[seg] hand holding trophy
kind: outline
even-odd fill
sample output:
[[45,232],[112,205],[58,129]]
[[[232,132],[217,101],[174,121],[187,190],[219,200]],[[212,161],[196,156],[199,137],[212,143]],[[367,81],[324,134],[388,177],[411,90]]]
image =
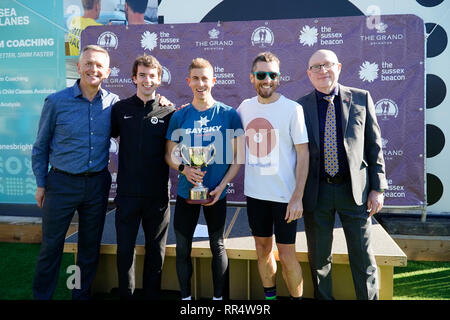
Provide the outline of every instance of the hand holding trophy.
[[[210,145],[205,147],[201,146],[196,146],[188,147],[184,145],[181,145],[180,150],[181,155],[186,164],[193,167],[201,168],[206,166],[211,163],[215,156],[216,152],[214,145],[211,143]],[[202,184],[202,182],[198,182],[197,185],[190,189],[190,197],[186,201],[187,203],[192,204],[206,204],[212,202],[213,198],[209,196],[209,189]],[[185,150],[187,152],[187,158]]]

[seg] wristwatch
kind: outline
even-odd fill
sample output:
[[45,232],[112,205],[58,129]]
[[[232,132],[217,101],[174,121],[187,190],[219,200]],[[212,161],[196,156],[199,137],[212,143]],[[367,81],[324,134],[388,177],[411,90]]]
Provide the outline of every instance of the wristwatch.
[[185,165],[184,164],[180,164],[178,167],[178,172],[182,174],[183,169],[184,171]]

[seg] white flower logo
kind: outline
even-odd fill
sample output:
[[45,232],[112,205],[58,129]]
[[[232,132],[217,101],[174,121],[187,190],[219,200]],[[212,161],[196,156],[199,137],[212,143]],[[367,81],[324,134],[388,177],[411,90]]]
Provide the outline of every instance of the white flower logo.
[[312,46],[316,43],[317,43],[318,35],[318,31],[316,27],[312,27],[312,28],[307,25],[305,26],[304,26],[300,32],[300,34],[299,39],[301,44],[305,45]]
[[141,39],[141,46],[143,49],[147,49],[150,51],[152,51],[157,45],[157,34],[153,32],[146,31],[142,34]]
[[359,76],[361,80],[371,82],[378,78],[378,73],[379,67],[378,69],[378,64],[374,63],[370,63],[369,61],[365,61],[360,67]]

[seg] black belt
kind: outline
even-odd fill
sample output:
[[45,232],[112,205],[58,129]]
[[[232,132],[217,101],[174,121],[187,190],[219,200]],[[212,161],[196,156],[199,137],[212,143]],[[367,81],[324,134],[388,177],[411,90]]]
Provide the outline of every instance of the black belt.
[[51,170],[55,172],[71,176],[76,177],[91,177],[96,176],[104,172],[105,170],[105,169],[95,172],[86,172],[78,173],[76,174],[61,170],[54,167],[51,167]]
[[347,182],[349,179],[350,178],[349,175],[340,175],[338,174],[333,177],[329,176],[327,176],[322,178],[322,181],[325,181],[326,183],[333,184],[341,184]]

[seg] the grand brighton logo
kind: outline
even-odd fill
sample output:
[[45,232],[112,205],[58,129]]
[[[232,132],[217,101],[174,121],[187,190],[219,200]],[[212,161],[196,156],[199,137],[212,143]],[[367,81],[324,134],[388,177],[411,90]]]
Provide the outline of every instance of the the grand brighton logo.
[[123,88],[125,85],[133,83],[132,79],[128,77],[121,77],[121,69],[116,66],[112,66],[110,75],[107,79],[103,80],[105,81],[105,87],[110,88]]
[[209,40],[205,40],[204,38],[196,41],[195,42],[196,47],[202,48],[205,50],[224,50],[225,47],[230,47],[234,45],[233,40],[228,39],[223,39],[223,34],[222,36],[220,30],[214,28],[208,31]]
[[156,33],[147,31],[145,31],[141,36],[141,41],[140,41],[142,49],[152,51],[153,49],[157,47],[157,41],[158,37]]
[[386,33],[386,28],[387,30],[388,26],[386,23],[381,22],[376,25],[375,26],[376,31],[377,29],[377,33]]
[[[386,23],[375,19],[375,24],[372,18],[368,17],[367,27],[369,31],[360,35],[361,41],[367,42],[371,45],[390,45],[398,41],[403,41],[405,38],[405,34],[401,33],[388,32],[389,25]],[[376,31],[376,34],[371,31]],[[375,15],[374,17],[380,17]]]
[[111,69],[111,71],[110,76],[113,77],[118,77],[120,70],[118,67],[114,66]]
[[220,33],[220,31],[214,28],[208,31],[208,32],[210,39],[218,39],[218,37]]
[[107,31],[105,32],[104,32],[98,37],[97,44],[107,49],[113,49],[111,48],[117,49],[118,43],[118,38],[113,32]]
[[251,39],[251,41],[253,46],[258,46],[262,48],[266,47],[267,46],[272,46],[274,42],[274,35],[272,31],[268,27],[262,26],[257,28],[256,28],[252,34]]
[[364,83],[365,81],[372,82],[378,78],[378,73],[379,69],[377,63],[372,63],[368,61],[366,61],[360,66],[359,77]]
[[318,31],[316,27],[311,27],[307,25],[302,28],[300,32],[299,39],[300,43],[304,46],[312,46],[317,43],[318,39]]

